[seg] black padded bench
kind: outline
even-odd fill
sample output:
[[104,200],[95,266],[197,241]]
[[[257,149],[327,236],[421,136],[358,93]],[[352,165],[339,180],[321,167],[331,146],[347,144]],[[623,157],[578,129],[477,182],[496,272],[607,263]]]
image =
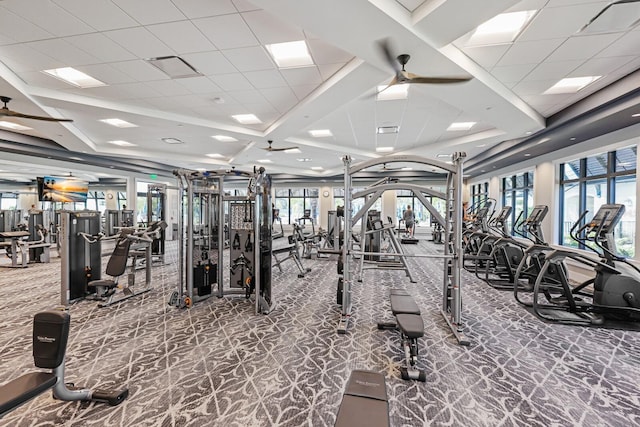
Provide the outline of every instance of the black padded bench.
[[395,323],[390,323],[378,322],[378,329],[395,329],[400,331],[403,349],[405,350],[405,366],[401,368],[401,372],[402,378],[406,380],[411,379],[422,381],[426,381],[426,372],[416,368],[418,352],[418,338],[424,336],[424,323],[418,306],[408,292],[402,289],[391,289],[390,294],[390,300],[391,310],[396,319]]
[[360,370],[353,370],[347,384],[334,426],[337,427],[389,427],[389,413],[387,396],[385,378],[382,374],[376,372]]

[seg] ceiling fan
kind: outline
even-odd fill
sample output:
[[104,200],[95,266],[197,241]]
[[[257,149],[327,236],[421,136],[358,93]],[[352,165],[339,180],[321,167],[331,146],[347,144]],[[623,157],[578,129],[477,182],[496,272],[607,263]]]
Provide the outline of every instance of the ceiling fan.
[[0,96],[0,100],[4,105],[0,110],[0,117],[3,116],[37,120],[59,122],[72,122],[73,120],[71,119],[55,118],[25,114],[14,111],[9,109],[7,105],[11,100],[12,98],[4,96]]
[[432,77],[420,76],[406,71],[405,66],[408,62],[411,56],[407,54],[402,54],[395,56],[392,54],[388,39],[384,39],[377,42],[384,57],[396,74],[389,84],[382,90],[385,90],[391,86],[398,84],[408,83],[431,84],[442,84],[461,83],[471,80],[471,77]]
[[272,145],[273,141],[272,140],[268,140],[268,147],[262,148],[262,149],[267,151],[270,152],[277,152],[290,150],[299,149],[299,147],[295,146],[296,147],[277,148],[273,148]]

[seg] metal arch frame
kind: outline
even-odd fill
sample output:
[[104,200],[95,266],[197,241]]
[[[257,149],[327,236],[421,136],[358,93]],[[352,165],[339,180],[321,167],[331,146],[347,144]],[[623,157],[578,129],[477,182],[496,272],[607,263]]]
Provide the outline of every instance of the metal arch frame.
[[[347,155],[343,157],[345,194],[344,203],[345,226],[343,232],[344,241],[342,250],[343,272],[342,277],[343,283],[341,316],[338,325],[337,332],[343,334],[347,332],[352,308],[351,297],[351,285],[353,281],[350,255],[355,253],[350,250],[353,221],[352,202],[352,175],[369,167],[396,162],[417,163],[437,167],[447,172],[447,188],[444,198],[447,204],[445,219],[438,215],[445,227],[445,256],[443,282],[443,302],[441,313],[460,345],[470,345],[469,341],[463,333],[461,293],[462,247],[462,204],[463,162],[467,154],[463,152],[457,152],[452,155],[452,164],[445,163],[440,161],[412,155],[399,155],[383,157],[366,161],[355,165],[351,165],[352,158]],[[395,184],[380,184],[363,191],[356,193],[361,196],[374,193],[378,196],[364,204],[370,207],[386,189],[398,189]],[[416,193],[421,202],[426,201],[422,193]],[[397,184],[404,188],[399,189],[406,189],[407,185]],[[358,216],[364,215],[360,211]]]

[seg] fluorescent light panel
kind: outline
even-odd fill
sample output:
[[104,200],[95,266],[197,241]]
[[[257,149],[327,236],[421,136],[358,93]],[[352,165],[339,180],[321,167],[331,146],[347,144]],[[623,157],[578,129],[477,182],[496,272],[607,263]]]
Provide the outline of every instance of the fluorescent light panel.
[[323,129],[319,130],[310,130],[309,133],[312,137],[329,137],[333,136],[332,132],[328,129]]
[[129,122],[116,118],[112,118],[108,119],[101,119],[100,121],[109,125],[121,128],[129,128],[138,127],[138,126]]
[[206,154],[207,157],[214,158],[223,158],[224,156],[218,153],[209,153],[211,154]]
[[482,46],[491,45],[512,43],[536,14],[537,10],[528,10],[526,11],[512,12],[500,14],[489,20],[477,27],[465,46]]
[[258,118],[258,117],[253,114],[241,114],[239,115],[233,115],[232,118],[242,124],[258,124],[263,122]]
[[296,160],[300,162],[309,162],[313,160],[310,158],[297,158]]
[[215,135],[211,137],[222,142],[234,142],[238,141],[236,138],[224,135]]
[[313,60],[310,55],[306,42],[302,40],[300,41],[296,41],[266,45],[266,47],[279,68],[289,68],[309,66],[314,65]]
[[580,30],[581,33],[590,34],[625,31],[634,26],[640,22],[640,2],[637,0],[627,0],[625,1],[616,1],[606,6]]
[[106,141],[110,144],[111,144],[124,147],[129,147],[136,146],[136,144],[131,143],[127,141],[121,140],[113,140],[111,141]]
[[396,134],[400,131],[398,126],[386,126],[384,127],[378,127],[376,133],[379,134]]
[[319,171],[324,170],[324,168],[320,166],[315,166],[310,168],[312,169],[310,170]]
[[384,146],[382,147],[376,147],[376,152],[391,152],[393,151],[393,147],[388,147]]
[[554,85],[542,93],[545,94],[564,94],[575,93],[579,91],[585,87],[599,79],[602,76],[586,76],[580,77],[565,78],[559,81]]
[[273,161],[269,159],[261,159],[256,161],[259,163],[261,163],[265,164],[269,163],[273,163]]
[[440,158],[450,158],[451,156],[451,154],[437,154],[437,157]]
[[408,84],[398,84],[391,86],[377,86],[377,101],[396,100],[400,100],[407,99],[409,86]]
[[0,121],[0,126],[11,130],[21,131],[32,130],[32,128],[15,123],[6,121]]
[[106,86],[106,84],[82,72],[71,67],[65,67],[61,68],[45,70],[43,72],[67,83],[80,88],[88,88]]
[[301,153],[301,150],[297,148],[290,148],[292,149],[288,149],[284,150],[284,153],[289,154],[297,154]]
[[470,129],[477,123],[475,122],[453,122],[447,129],[447,131],[465,131]]

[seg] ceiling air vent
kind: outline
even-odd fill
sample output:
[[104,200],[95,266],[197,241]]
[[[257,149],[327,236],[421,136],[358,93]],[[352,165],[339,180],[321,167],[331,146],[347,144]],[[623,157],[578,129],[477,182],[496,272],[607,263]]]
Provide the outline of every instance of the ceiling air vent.
[[160,70],[172,78],[185,78],[189,77],[202,76],[196,69],[183,59],[177,56],[165,56],[154,58],[146,59],[146,61]]

